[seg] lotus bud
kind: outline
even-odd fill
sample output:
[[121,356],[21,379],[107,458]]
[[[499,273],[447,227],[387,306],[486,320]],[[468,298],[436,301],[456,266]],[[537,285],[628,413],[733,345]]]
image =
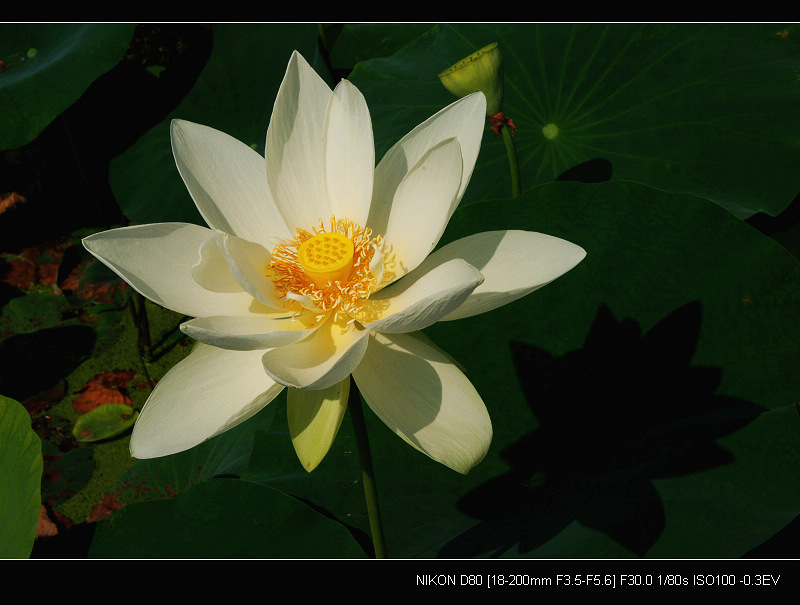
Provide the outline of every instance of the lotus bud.
[[492,43],[466,57],[442,72],[438,76],[445,87],[452,93],[460,98],[474,92],[480,91],[484,93],[487,103],[487,117],[502,111],[503,99],[503,60],[497,43]]

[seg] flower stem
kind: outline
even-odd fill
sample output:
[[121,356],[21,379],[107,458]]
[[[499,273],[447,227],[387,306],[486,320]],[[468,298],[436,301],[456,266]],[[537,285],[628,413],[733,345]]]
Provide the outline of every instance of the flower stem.
[[137,297],[138,303],[138,323],[139,337],[138,341],[140,350],[145,360],[150,359],[151,347],[151,341],[148,316],[145,304],[145,297],[139,294]]
[[348,405],[353,426],[362,472],[362,480],[370,522],[370,526],[376,559],[386,558],[386,547],[378,500],[377,488],[375,483],[371,452],[362,407],[360,394],[355,382],[351,380],[351,384]]
[[[144,297],[138,294],[128,297],[128,306],[135,326],[138,332],[138,345],[137,347],[144,374],[148,384],[152,390],[153,383],[147,368],[147,362],[150,356],[151,344],[149,329],[149,324],[144,301]],[[139,305],[137,310],[136,300],[138,299]]]
[[504,124],[501,128],[502,137],[506,148],[509,163],[512,189],[512,196],[517,198],[521,193],[521,183],[520,174],[517,156],[511,132],[509,126]]

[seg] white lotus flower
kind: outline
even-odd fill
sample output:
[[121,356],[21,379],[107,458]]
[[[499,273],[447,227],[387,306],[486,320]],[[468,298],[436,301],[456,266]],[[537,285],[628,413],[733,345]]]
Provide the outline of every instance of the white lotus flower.
[[308,471],[320,462],[333,441],[345,411],[351,374],[369,407],[401,438],[432,458],[464,474],[486,455],[493,432],[484,402],[462,371],[418,332],[438,321],[468,317],[508,303],[547,283],[574,267],[586,254],[579,246],[547,235],[520,231],[484,232],[453,242],[431,254],[466,188],[478,155],[485,116],[485,98],[480,92],[456,101],[410,132],[375,166],[371,121],[366,102],[356,87],[344,79],[332,91],[297,52],[293,54],[279,91],[267,135],[265,157],[222,132],[190,122],[174,120],[171,131],[173,152],[181,175],[208,227],[175,223],[139,225],[102,232],[84,239],[84,246],[143,295],[159,305],[194,318],[180,327],[198,342],[192,352],[162,378],[142,410],[131,439],[131,454],[139,459],[163,456],[193,447],[253,416],[288,386],[288,418],[296,451]]

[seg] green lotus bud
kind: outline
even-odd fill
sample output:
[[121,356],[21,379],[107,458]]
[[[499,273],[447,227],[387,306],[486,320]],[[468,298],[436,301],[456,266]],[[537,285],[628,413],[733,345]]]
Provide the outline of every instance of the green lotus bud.
[[487,116],[492,116],[502,111],[503,99],[503,61],[497,43],[492,43],[477,51],[453,65],[438,75],[442,83],[448,90],[459,98],[478,91],[482,91],[486,97],[487,105]]

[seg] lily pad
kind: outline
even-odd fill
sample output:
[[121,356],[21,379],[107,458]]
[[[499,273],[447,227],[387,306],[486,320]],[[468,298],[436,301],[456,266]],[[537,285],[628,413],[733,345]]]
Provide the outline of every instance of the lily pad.
[[0,485],[0,558],[27,558],[32,550],[41,504],[41,481],[43,465],[41,442],[31,428],[30,416],[20,403],[5,396],[0,396],[0,477],[3,481]]
[[235,477],[242,476],[247,467],[251,454],[254,433],[258,430],[269,430],[277,406],[285,406],[285,395],[281,394],[278,399],[250,419],[223,433],[184,452],[160,458],[138,460],[119,478],[110,491],[115,501],[123,505],[134,502],[178,496],[198,483],[222,476]]
[[800,360],[800,264],[781,247],[708,200],[627,183],[613,182],[596,184],[555,183],[537,188],[518,202],[486,202],[463,207],[456,214],[445,238],[452,239],[468,232],[512,227],[540,231],[571,240],[587,249],[587,258],[566,276],[514,304],[454,325],[436,324],[430,337],[465,365],[478,390],[484,395],[495,425],[496,451],[506,467],[459,497],[457,508],[481,522],[438,551],[443,556],[740,557],[784,527],[800,513],[800,483],[794,470],[800,461],[800,380],[795,370]]
[[134,29],[133,24],[105,23],[86,24],[66,23],[5,23],[0,28],[0,60],[4,62],[0,67],[0,116],[3,116],[0,131],[0,149],[12,149],[29,143],[54,119],[80,97],[91,83],[118,63],[131,39]]
[[215,479],[197,485],[178,498],[130,504],[108,519],[99,523],[90,552],[91,558],[336,558],[365,558],[363,550],[342,525],[315,511],[308,505],[269,487],[233,479]]
[[124,432],[133,426],[138,417],[139,413],[130,406],[122,403],[111,403],[98,406],[79,416],[74,425],[72,433],[79,442],[93,442],[114,437]]
[[[436,74],[490,42],[498,42],[505,64],[505,114],[518,127],[514,139],[525,189],[554,180],[570,170],[569,180],[633,180],[671,191],[691,193],[714,200],[743,218],[760,211],[777,216],[800,192],[797,167],[800,156],[800,114],[795,109],[800,101],[800,73],[796,59],[800,50],[800,31],[796,25],[772,24],[438,24],[393,55],[359,62],[350,78],[366,96],[376,128],[377,157],[410,128],[455,99],[440,83]],[[509,196],[510,182],[503,142],[487,128],[476,173],[462,203]]]
[[333,68],[350,70],[360,61],[393,54],[402,47],[411,42],[431,28],[432,24],[420,23],[404,23],[400,25],[393,23],[350,23],[344,25],[338,24],[328,27],[325,36],[325,40],[330,50],[330,60]]
[[[800,461],[800,379],[794,369],[800,361],[800,264],[782,248],[708,199],[666,192],[633,183],[611,182],[598,184],[556,183],[540,186],[514,200],[479,202],[457,210],[445,235],[446,241],[480,231],[508,228],[536,230],[573,241],[588,250],[587,258],[567,275],[512,304],[473,318],[436,324],[425,332],[461,364],[487,404],[495,430],[488,456],[464,478],[409,448],[368,411],[367,416],[389,557],[523,557],[572,558],[659,557],[740,557],[775,534],[800,514],[800,482],[795,471]],[[364,532],[369,532],[350,421],[346,417],[328,457],[310,474],[293,457],[284,426],[286,413],[279,407],[270,432],[257,433],[247,477],[302,498]]]

